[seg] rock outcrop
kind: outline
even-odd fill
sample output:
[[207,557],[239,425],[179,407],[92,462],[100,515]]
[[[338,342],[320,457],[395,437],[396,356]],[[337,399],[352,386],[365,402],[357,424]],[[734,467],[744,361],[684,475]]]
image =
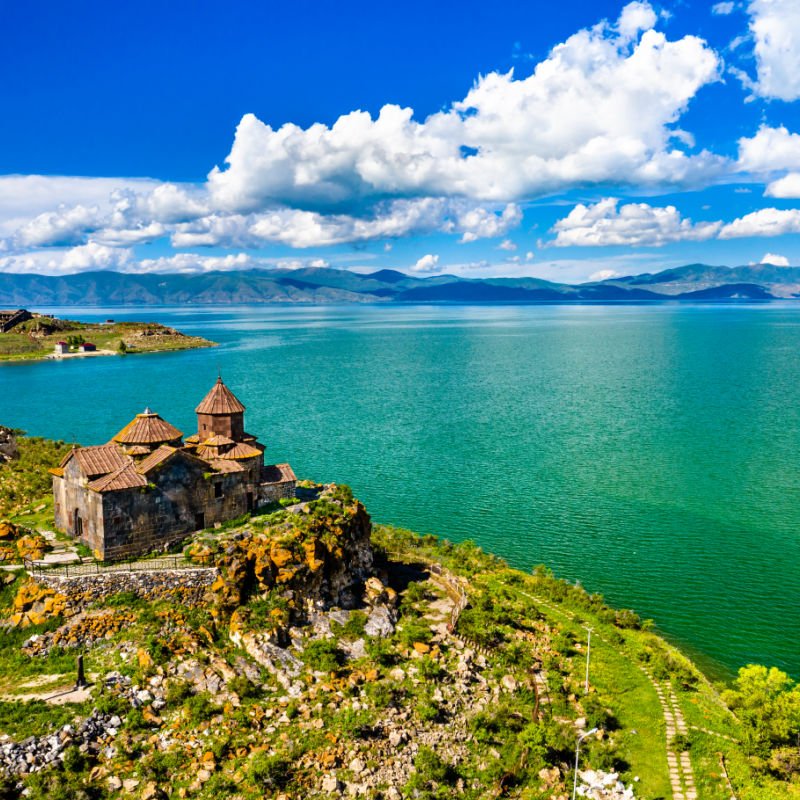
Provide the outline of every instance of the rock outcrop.
[[304,608],[337,606],[351,609],[358,605],[366,582],[373,572],[373,556],[370,542],[371,522],[365,508],[343,487],[331,485],[325,487],[317,500],[305,505],[297,513],[289,514],[260,530],[254,525],[209,543],[198,543],[190,549],[189,556],[206,559],[216,548],[215,561],[221,574],[212,587],[213,596],[219,608],[232,611],[243,605],[249,598],[262,594],[279,595],[284,602],[273,609],[275,625],[285,624],[303,615]]
[[16,436],[12,429],[0,425],[0,465],[18,457],[18,448]]

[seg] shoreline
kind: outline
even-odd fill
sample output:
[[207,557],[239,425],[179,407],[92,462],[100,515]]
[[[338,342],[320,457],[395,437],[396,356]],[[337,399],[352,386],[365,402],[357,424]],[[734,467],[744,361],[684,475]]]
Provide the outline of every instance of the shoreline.
[[0,354],[0,365],[5,364],[56,361],[68,360],[76,358],[104,356],[132,356],[181,352],[190,350],[211,348],[219,346],[216,342],[208,341],[204,344],[195,344],[185,347],[166,348],[142,350],[138,349],[130,349],[124,353],[108,350],[101,350],[85,353],[72,353],[60,355],[52,353],[44,354],[11,356],[6,354]]

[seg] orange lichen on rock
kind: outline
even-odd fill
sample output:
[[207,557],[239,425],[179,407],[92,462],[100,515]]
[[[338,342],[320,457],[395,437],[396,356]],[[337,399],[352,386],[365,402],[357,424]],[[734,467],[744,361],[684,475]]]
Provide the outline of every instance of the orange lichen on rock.
[[14,599],[10,619],[12,626],[24,628],[33,625],[39,625],[54,617],[64,614],[67,610],[67,598],[51,589],[30,580],[21,586]]
[[48,548],[47,541],[40,534],[31,532],[19,537],[16,541],[16,546],[18,554],[21,559],[39,560],[43,558],[45,553]]
[[19,527],[7,520],[4,520],[0,522],[0,540],[12,540],[16,539],[19,533]]

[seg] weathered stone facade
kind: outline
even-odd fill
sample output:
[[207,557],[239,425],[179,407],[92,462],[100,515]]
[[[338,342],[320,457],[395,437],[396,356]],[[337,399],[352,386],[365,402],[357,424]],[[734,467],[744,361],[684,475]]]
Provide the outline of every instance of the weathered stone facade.
[[296,479],[289,464],[263,465],[263,448],[254,437],[244,432],[244,408],[220,379],[198,408],[198,433],[183,441],[181,432],[148,410],[139,415],[106,445],[74,449],[52,473],[56,526],[88,545],[101,560],[117,560],[168,548],[191,532],[231,520],[268,503],[295,496]]

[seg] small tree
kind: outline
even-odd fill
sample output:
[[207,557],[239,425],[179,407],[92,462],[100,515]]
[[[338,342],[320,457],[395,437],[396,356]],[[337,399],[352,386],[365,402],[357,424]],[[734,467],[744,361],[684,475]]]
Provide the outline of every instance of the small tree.
[[128,349],[126,344],[124,340],[120,340],[118,348],[119,353],[122,354],[126,354]]

